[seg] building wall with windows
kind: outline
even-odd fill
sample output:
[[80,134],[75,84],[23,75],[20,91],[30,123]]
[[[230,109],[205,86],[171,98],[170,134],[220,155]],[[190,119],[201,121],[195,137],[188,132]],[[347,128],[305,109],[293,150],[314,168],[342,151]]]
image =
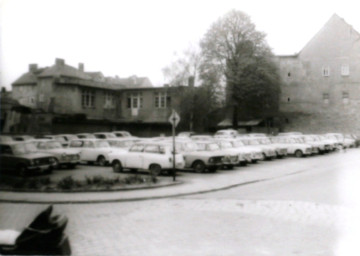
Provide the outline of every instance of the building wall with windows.
[[335,130],[353,132],[360,132],[360,108],[360,34],[356,31],[340,17],[335,14],[330,19],[325,25],[309,42],[297,55],[289,56],[277,56],[276,58],[283,81],[280,108],[282,112],[289,113],[296,113],[308,116],[308,118],[302,118],[303,121],[299,123],[293,122],[292,130],[301,127],[305,129],[313,129],[317,131]]
[[121,90],[120,94],[121,108],[121,115],[122,119],[130,121],[136,121],[150,123],[152,122],[157,123],[167,123],[170,115],[173,108],[179,111],[179,92],[184,88],[164,87],[152,87],[150,88],[126,89]]

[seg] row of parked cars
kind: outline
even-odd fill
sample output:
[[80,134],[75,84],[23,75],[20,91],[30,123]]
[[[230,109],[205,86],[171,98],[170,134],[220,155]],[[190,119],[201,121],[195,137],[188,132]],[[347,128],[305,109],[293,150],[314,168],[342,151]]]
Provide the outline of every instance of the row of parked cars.
[[147,171],[154,175],[158,175],[164,172],[171,172],[173,168],[183,170],[191,170],[197,172],[212,172],[222,168],[231,169],[235,166],[251,164],[260,161],[285,157],[289,155],[300,157],[328,153],[343,148],[359,147],[359,140],[353,135],[349,136],[338,133],[332,133],[320,135],[305,135],[298,132],[286,133],[281,133],[276,136],[269,136],[261,133],[243,134],[238,134],[236,130],[219,130],[213,135],[197,135],[190,132],[179,133],[176,138],[160,136],[161,137],[143,138],[135,137],[124,131],[72,134],[44,135],[37,138],[29,136],[0,136],[1,156],[1,170],[6,169],[24,175],[28,172],[44,172],[64,166],[72,169],[79,163],[95,163],[101,166],[111,165],[115,173],[127,170],[142,170]]

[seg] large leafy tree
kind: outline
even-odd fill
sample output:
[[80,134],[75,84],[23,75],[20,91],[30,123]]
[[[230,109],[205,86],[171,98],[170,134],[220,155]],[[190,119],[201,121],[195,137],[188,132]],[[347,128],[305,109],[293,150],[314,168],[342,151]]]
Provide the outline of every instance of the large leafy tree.
[[[234,125],[236,128],[238,118],[246,119],[250,118],[271,116],[278,111],[278,106],[280,90],[280,77],[278,74],[276,66],[272,61],[272,54],[270,49],[266,42],[264,33],[257,31],[249,16],[240,11],[232,10],[224,16],[219,19],[212,25],[203,38],[200,44],[201,48],[202,62],[201,66],[202,74],[210,74],[214,71],[223,75],[226,86],[226,103],[233,111],[233,119]],[[219,82],[219,74],[217,77]]]

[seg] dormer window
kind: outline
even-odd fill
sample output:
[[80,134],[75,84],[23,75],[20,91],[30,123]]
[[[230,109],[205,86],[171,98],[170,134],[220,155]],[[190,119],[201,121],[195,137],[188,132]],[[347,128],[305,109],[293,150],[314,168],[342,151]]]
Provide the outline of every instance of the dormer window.
[[330,67],[328,66],[323,66],[322,69],[322,76],[326,77],[330,76]]

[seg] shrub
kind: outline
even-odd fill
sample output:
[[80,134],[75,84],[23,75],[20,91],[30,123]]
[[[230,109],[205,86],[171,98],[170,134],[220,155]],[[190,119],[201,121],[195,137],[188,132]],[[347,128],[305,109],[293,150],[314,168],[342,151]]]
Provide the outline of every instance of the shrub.
[[68,190],[74,188],[76,183],[74,179],[73,180],[72,176],[68,176],[62,179],[57,183],[57,187],[61,189]]

